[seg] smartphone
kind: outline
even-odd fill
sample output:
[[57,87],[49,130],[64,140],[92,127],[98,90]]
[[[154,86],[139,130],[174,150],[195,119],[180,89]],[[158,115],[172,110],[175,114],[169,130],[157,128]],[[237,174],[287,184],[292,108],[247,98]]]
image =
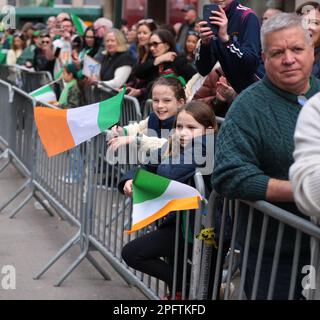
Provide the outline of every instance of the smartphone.
[[58,58],[60,53],[61,49],[60,47],[57,47],[54,53],[54,57],[57,58]]
[[208,4],[203,6],[203,20],[206,21],[207,21],[208,25],[211,29],[214,35],[215,33],[215,36],[218,32],[219,27],[216,25],[212,24],[209,18],[214,15],[213,14],[212,11],[220,11],[219,6],[216,4]]

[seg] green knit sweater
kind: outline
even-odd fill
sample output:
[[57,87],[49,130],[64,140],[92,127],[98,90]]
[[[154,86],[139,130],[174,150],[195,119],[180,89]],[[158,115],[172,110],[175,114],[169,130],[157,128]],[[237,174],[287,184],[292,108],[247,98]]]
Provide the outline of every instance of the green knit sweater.
[[[218,135],[216,144],[215,167],[212,178],[212,184],[217,192],[231,199],[241,199],[254,201],[266,199],[266,194],[269,178],[288,180],[289,168],[293,162],[294,140],[294,132],[297,119],[301,108],[296,95],[281,90],[273,85],[266,76],[262,81],[255,83],[240,94],[231,107]],[[310,79],[311,87],[305,97],[309,98],[320,91],[320,81],[313,77]],[[293,203],[274,203],[277,205],[300,216],[301,214]],[[260,224],[262,215],[259,214],[255,226],[253,238],[260,237]],[[276,225],[273,220],[268,231],[270,237],[276,236]],[[247,213],[247,210],[241,209],[242,213]],[[247,221],[240,218],[243,224]]]

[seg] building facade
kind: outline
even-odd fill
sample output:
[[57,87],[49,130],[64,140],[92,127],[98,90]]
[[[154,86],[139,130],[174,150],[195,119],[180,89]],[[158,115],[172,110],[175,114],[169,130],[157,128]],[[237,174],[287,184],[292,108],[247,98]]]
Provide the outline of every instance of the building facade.
[[[27,21],[38,21],[45,22],[48,17],[52,15],[57,15],[60,11],[72,12],[87,20],[92,21],[102,16],[112,19],[118,25],[121,17],[126,19],[130,25],[144,18],[152,18],[160,23],[165,23],[173,25],[177,22],[183,22],[184,13],[180,10],[187,4],[194,4],[198,9],[200,18],[202,14],[202,6],[211,2],[208,0],[0,0],[0,7],[2,8],[6,5],[13,5],[16,9],[18,26]],[[280,8],[285,11],[291,11],[306,0],[241,0],[241,3],[254,9],[260,17],[267,7],[275,7]]]

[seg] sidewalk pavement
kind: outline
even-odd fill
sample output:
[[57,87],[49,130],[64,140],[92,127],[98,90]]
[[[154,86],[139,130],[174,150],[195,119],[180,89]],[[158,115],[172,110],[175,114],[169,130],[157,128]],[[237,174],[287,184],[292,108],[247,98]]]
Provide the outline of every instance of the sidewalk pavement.
[[[68,222],[60,220],[56,217],[50,217],[45,210],[36,209],[32,200],[20,211],[14,219],[9,219],[10,212],[19,201],[20,197],[0,213],[0,300],[14,300],[18,299],[27,300],[82,300],[86,299],[103,300],[113,299],[118,300],[128,300],[147,299],[138,289],[128,285],[97,252],[91,253],[101,264],[111,277],[110,281],[105,281],[92,265],[85,259],[65,281],[61,287],[53,287],[54,284],[76,258],[80,251],[78,244],[72,248],[38,280],[33,280],[32,277],[37,274],[55,253],[76,233],[77,229],[71,226]],[[10,165],[0,176],[0,205],[25,181]],[[2,268],[7,265],[14,265],[16,272],[16,289],[3,289],[2,284],[5,280],[6,273]],[[0,167],[3,162],[0,158]]]

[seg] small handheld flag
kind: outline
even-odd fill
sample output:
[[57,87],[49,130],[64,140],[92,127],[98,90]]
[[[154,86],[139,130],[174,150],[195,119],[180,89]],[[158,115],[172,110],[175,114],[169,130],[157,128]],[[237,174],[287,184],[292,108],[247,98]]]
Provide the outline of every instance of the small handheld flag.
[[125,92],[125,88],[122,92],[113,97],[98,103],[72,109],[54,109],[42,107],[35,107],[34,112],[35,120],[40,138],[49,157],[54,156],[68,150],[97,135],[119,122],[122,104]]
[[202,198],[199,192],[194,188],[190,186],[149,172],[141,169],[138,169],[133,181],[133,201],[132,224],[132,229],[126,233],[130,234],[142,228],[163,217],[172,211],[195,209],[199,208],[199,202]]

